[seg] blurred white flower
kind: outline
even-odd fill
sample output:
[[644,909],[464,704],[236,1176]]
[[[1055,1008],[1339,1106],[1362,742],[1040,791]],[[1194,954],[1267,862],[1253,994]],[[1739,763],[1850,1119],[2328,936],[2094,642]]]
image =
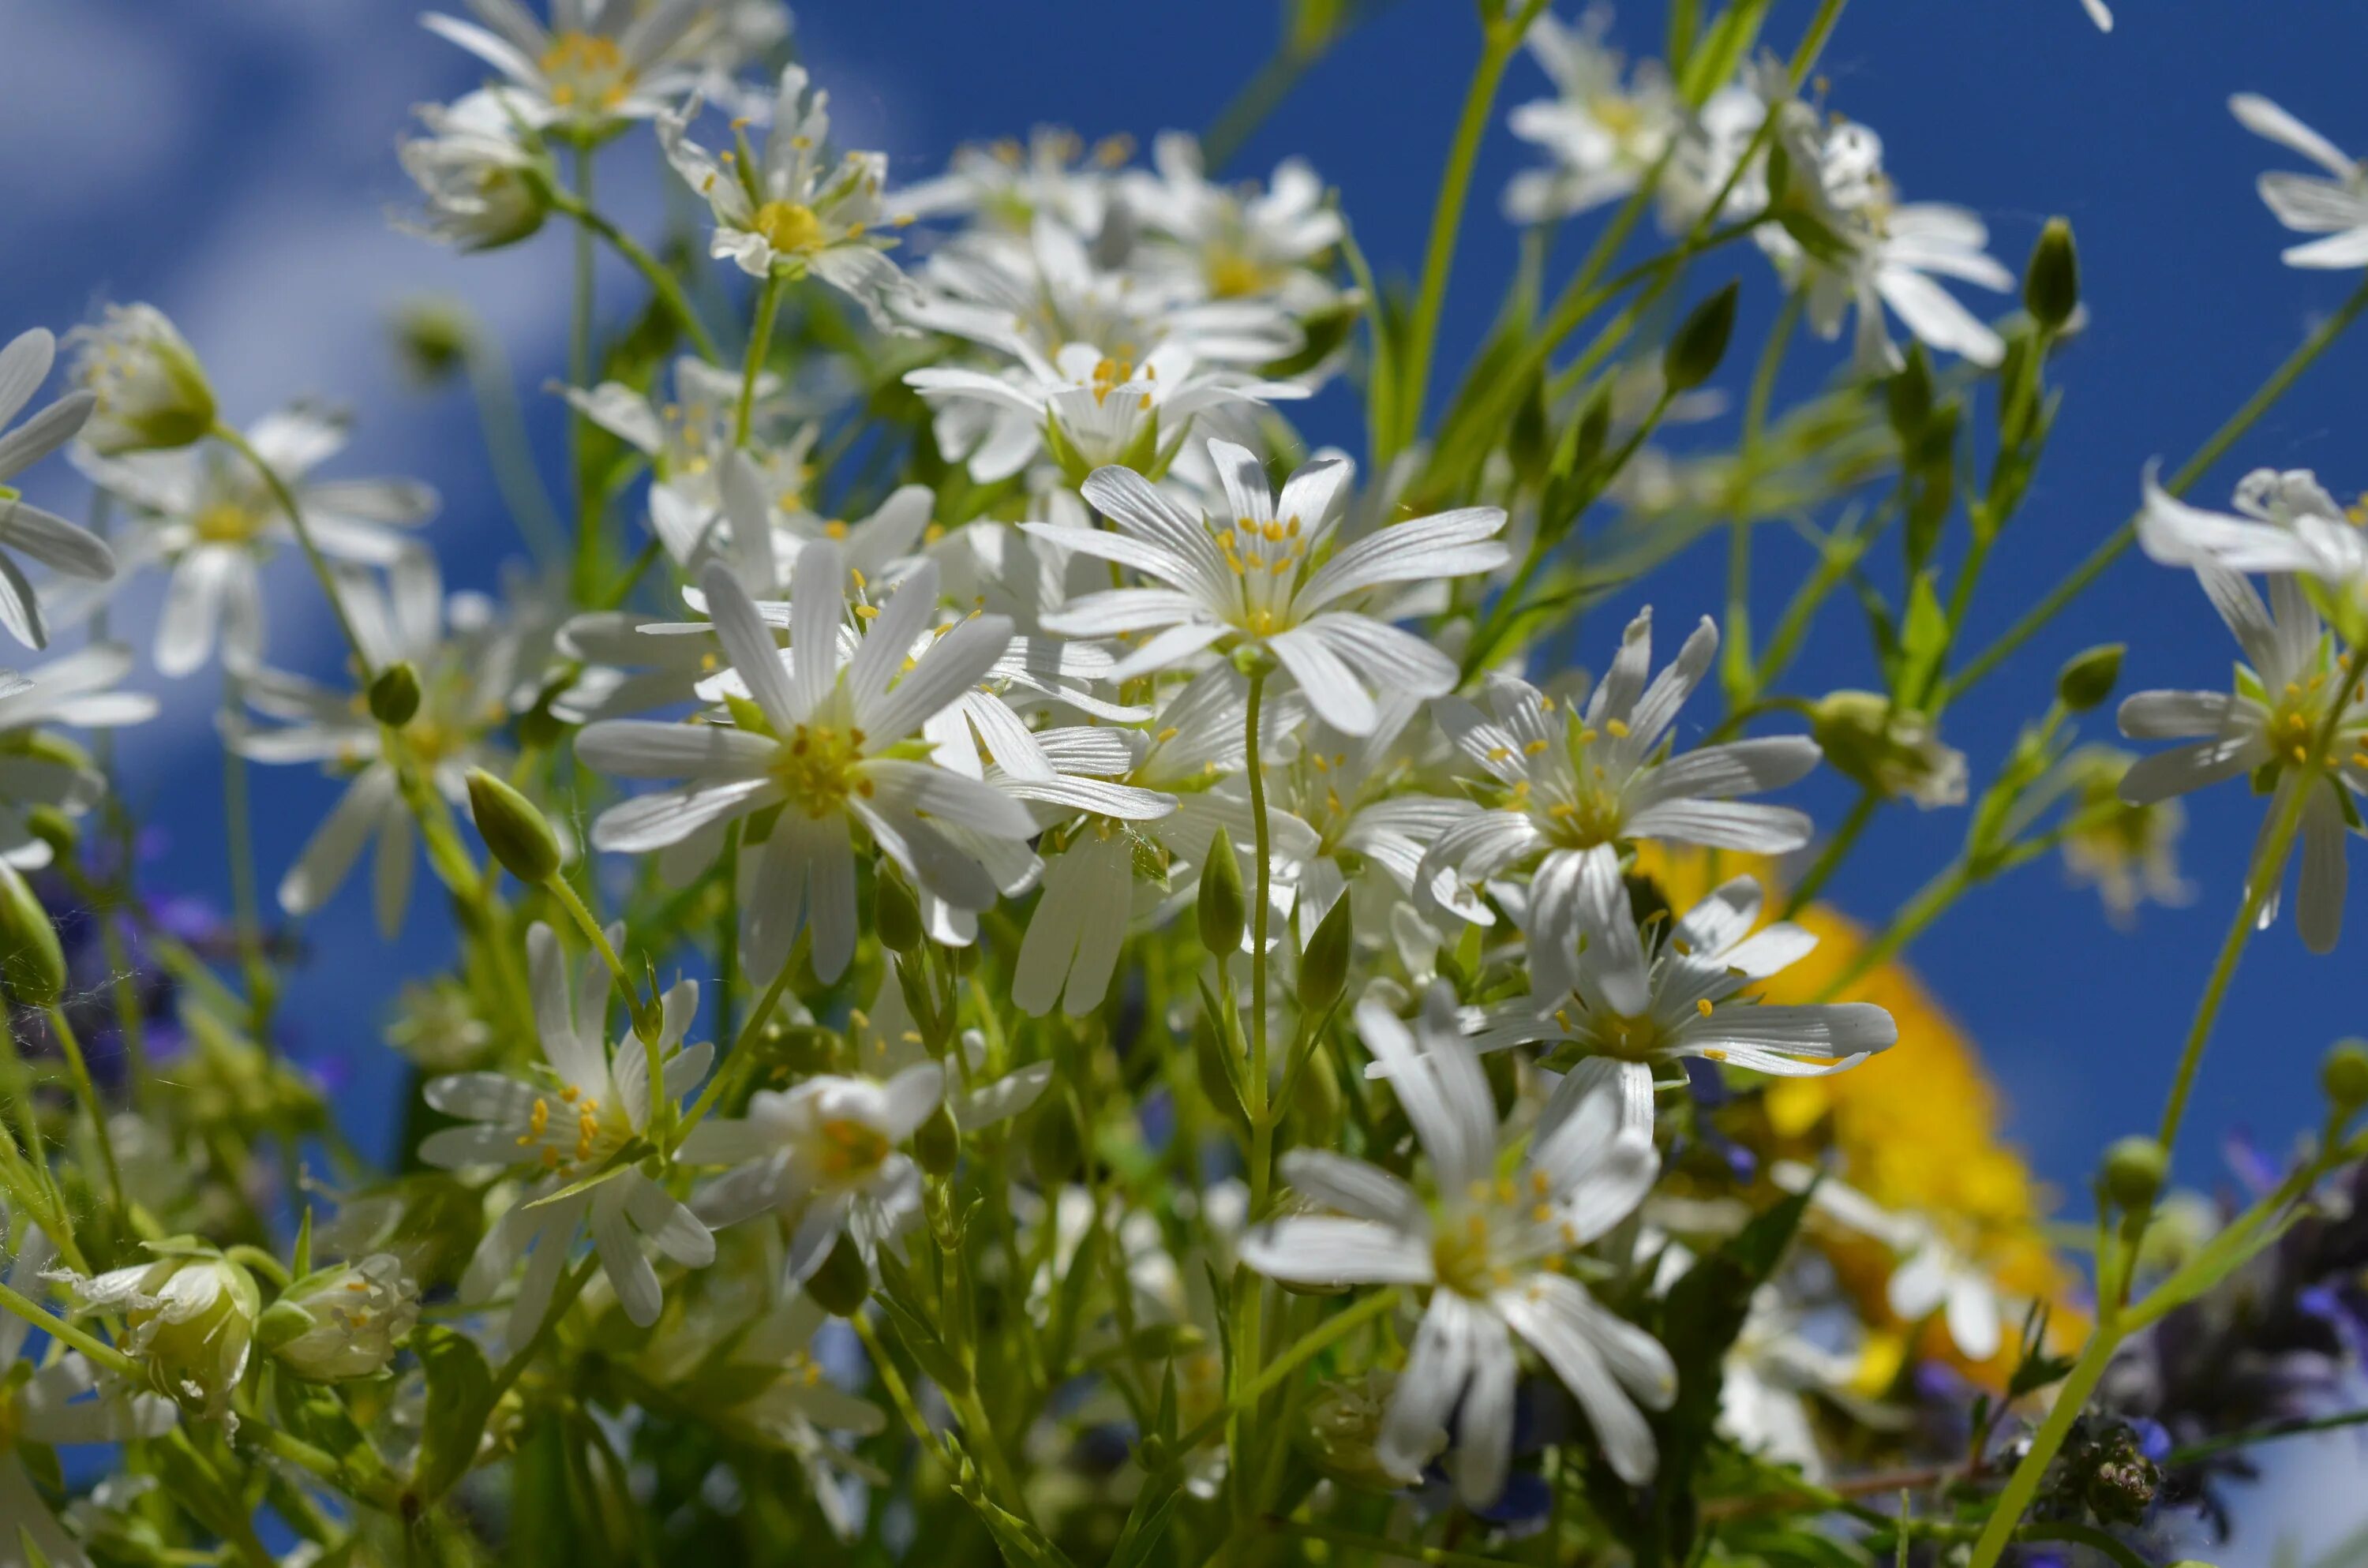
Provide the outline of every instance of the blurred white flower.
[[2273,170],[2260,176],[2257,188],[2265,203],[2283,224],[2298,233],[2324,236],[2291,246],[2281,254],[2288,265],[2303,268],[2346,269],[2368,265],[2368,169],[2266,97],[2244,92],[2229,98],[2229,108],[2243,127],[2310,160],[2328,172],[2324,176]]

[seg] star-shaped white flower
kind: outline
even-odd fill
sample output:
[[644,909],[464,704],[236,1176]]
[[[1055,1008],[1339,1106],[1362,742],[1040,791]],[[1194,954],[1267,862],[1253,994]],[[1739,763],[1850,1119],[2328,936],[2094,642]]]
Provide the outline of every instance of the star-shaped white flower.
[[2228,107],[2241,124],[2257,134],[2297,153],[2327,171],[2324,176],[2277,171],[2263,173],[2257,185],[2263,201],[2283,224],[2298,233],[2324,236],[2288,247],[2281,256],[2291,267],[2318,269],[2346,269],[2368,265],[2368,169],[2269,98],[2249,93],[2232,96]]

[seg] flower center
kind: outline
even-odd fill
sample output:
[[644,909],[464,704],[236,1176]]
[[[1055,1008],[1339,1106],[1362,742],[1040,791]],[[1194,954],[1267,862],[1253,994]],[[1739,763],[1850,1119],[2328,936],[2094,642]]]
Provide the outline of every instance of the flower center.
[[1624,820],[1624,809],[1619,792],[1600,782],[1596,786],[1578,789],[1569,798],[1546,806],[1544,813],[1555,829],[1557,841],[1569,847],[1587,848],[1616,840]]
[[835,1182],[845,1183],[866,1179],[882,1165],[892,1148],[886,1136],[870,1124],[851,1119],[825,1120],[819,1129],[823,1176]]
[[1209,256],[1205,268],[1207,285],[1212,295],[1221,299],[1241,298],[1262,292],[1269,285],[1270,269],[1232,246],[1220,246]]
[[266,522],[260,514],[234,502],[216,502],[199,510],[192,520],[197,538],[202,542],[216,544],[245,544],[252,541],[263,532]]
[[[1466,1297],[1483,1298],[1509,1280],[1509,1272],[1497,1263],[1489,1214],[1483,1208],[1474,1208],[1457,1217],[1444,1220],[1435,1233],[1432,1246],[1434,1273],[1440,1285]],[[1487,1189],[1482,1185],[1476,1190],[1485,1193]]]
[[1606,1012],[1594,1014],[1588,1020],[1600,1042],[1600,1052],[1627,1062],[1649,1062],[1664,1040],[1662,1028],[1649,1015],[1631,1017]]
[[554,1170],[566,1166],[581,1169],[602,1163],[633,1136],[633,1130],[620,1104],[604,1108],[602,1101],[569,1085],[553,1096],[537,1096],[529,1110],[526,1130],[515,1140],[519,1149],[540,1148],[537,1157],[546,1169]]
[[[2307,765],[2326,715],[2317,711],[2319,689],[2324,683],[2323,674],[2312,674],[2305,682],[2287,682],[2263,729],[2263,737],[2280,764]],[[2331,770],[2340,766],[2340,744],[2325,758],[2324,767]]]
[[773,775],[793,804],[811,818],[820,819],[842,809],[850,792],[869,799],[873,790],[871,780],[857,773],[865,737],[860,729],[798,725],[783,743],[773,765]]
[[538,63],[549,85],[549,97],[555,106],[564,108],[586,108],[601,110],[614,109],[629,95],[636,78],[615,39],[576,30],[559,33]]
[[777,252],[797,255],[810,255],[822,247],[826,236],[823,223],[811,206],[785,200],[768,200],[755,211],[751,227]]

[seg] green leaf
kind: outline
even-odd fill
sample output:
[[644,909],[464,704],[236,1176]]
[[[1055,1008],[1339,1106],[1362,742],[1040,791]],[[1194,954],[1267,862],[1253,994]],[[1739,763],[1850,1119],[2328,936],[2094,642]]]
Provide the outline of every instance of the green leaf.
[[413,1467],[411,1490],[422,1505],[439,1499],[473,1465],[487,1422],[497,1401],[493,1374],[480,1347],[468,1335],[440,1325],[425,1324],[415,1331],[411,1346],[420,1358],[427,1383],[420,1441]]

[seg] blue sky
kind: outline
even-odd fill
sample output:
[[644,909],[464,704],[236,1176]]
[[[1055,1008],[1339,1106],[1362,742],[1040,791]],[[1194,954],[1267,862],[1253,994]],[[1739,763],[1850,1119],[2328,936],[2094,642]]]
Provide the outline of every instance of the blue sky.
[[[518,546],[496,504],[464,396],[406,391],[383,353],[382,311],[416,290],[461,292],[502,332],[539,429],[556,429],[553,401],[534,392],[559,367],[564,258],[555,233],[504,255],[463,262],[390,229],[385,211],[406,195],[392,150],[408,105],[465,91],[478,72],[397,5],[247,0],[236,7],[0,0],[11,46],[0,54],[0,201],[10,329],[70,325],[103,300],[153,299],[178,318],[211,365],[231,416],[246,419],[301,392],[354,405],[362,423],[343,472],[413,472],[442,487],[449,505],[433,535],[456,584],[484,583]],[[2231,90],[2267,90],[2341,142],[2367,143],[2341,30],[2325,10],[2222,1],[2126,6],[2114,36],[2093,33],[2072,0],[1851,6],[1823,69],[1834,106],[1880,130],[1905,192],[1968,204],[1991,222],[1996,253],[2016,267],[2048,214],[2077,224],[2093,324],[2060,367],[2067,396],[2053,451],[1978,602],[1977,642],[2124,516],[2148,458],[2180,459],[2340,300],[2351,279],[2287,270],[2251,179],[2281,156],[2237,129],[2223,107]],[[1982,1043],[2015,1107],[2015,1131],[2055,1179],[2075,1184],[2106,1138],[2152,1122],[2186,1017],[2230,909],[2257,807],[2239,787],[2198,801],[2185,859],[2200,898],[2120,934],[2046,862],[1974,896],[1918,949],[1922,969]],[[960,142],[1058,119],[1091,136],[1204,125],[1274,38],[1269,0],[1208,0],[1184,23],[1170,7],[909,1],[815,9],[801,18],[804,49],[852,142],[888,148],[896,169],[922,173]],[[1412,269],[1474,43],[1468,6],[1405,0],[1324,62],[1251,143],[1243,169],[1301,153],[1336,185],[1367,249],[1384,268]],[[2359,921],[2336,957],[2314,961],[2283,928],[2255,944],[2205,1070],[2186,1172],[2210,1180],[2218,1136],[2242,1127],[2275,1142],[2315,1119],[2315,1062],[2328,1040],[2359,1024],[2342,980],[2368,932]],[[2219,685],[2234,652],[2190,580],[2131,559],[1960,711],[1948,733],[1985,776],[2073,649],[2124,640],[2132,686]],[[424,895],[399,946],[378,944],[357,886],[312,926],[317,958],[290,1004],[310,1051],[377,1055],[375,1000],[444,951],[441,912]],[[167,688],[167,716],[128,744],[133,801],[175,834],[157,875],[178,885],[222,888],[210,675]],[[2340,494],[2368,482],[2337,436],[2362,415],[2366,337],[2340,348],[2198,494],[2217,502],[2243,467],[2315,465]],[[1963,813],[1890,814],[1834,889],[1848,909],[1878,919],[1951,853]],[[1499,131],[1486,151],[1446,331],[1451,350],[1468,346],[1492,311],[1514,252],[1494,196],[1526,151]],[[296,769],[259,769],[256,789],[267,886],[327,805],[330,786]],[[274,657],[324,667],[331,631],[291,560],[277,580]],[[1720,561],[1698,551],[1637,591],[1671,625],[1718,607]],[[655,156],[631,140],[603,167],[607,198],[625,217],[656,210]],[[1855,622],[1838,617],[1809,651],[1804,686],[1869,683]],[[1771,532],[1761,551],[1763,599],[1780,600],[1799,557]],[[1341,392],[1308,407],[1318,437],[1350,437],[1357,415]],[[1659,10],[1637,6],[1614,28],[1632,50],[1654,47]],[[1774,301],[1764,267],[1739,256],[1760,321]],[[80,486],[54,467],[36,493],[71,509]],[[1833,359],[1798,352],[1788,391],[1809,388]],[[1779,0],[1771,35],[1789,42],[1811,7]],[[1508,103],[1543,89],[1526,62],[1513,69]],[[132,591],[126,621],[141,626],[154,589]],[[1830,823],[1845,799],[1832,789],[1810,798]]]

